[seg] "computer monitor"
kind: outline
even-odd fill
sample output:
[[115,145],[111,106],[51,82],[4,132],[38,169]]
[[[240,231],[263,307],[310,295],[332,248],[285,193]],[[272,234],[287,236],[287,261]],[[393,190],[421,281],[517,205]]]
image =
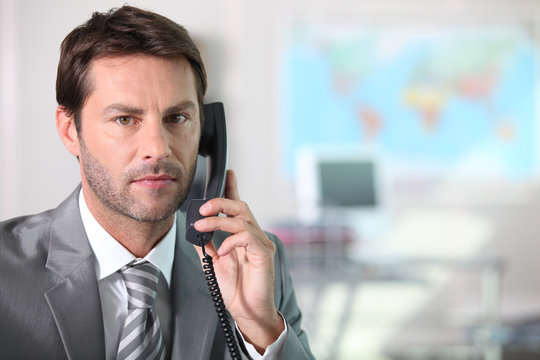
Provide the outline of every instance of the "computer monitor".
[[357,218],[360,216],[371,215],[380,211],[385,201],[384,188],[380,158],[373,153],[363,152],[356,149],[303,149],[298,153],[297,164],[296,183],[298,199],[299,219],[304,222],[318,222],[326,220],[335,221],[341,219]]

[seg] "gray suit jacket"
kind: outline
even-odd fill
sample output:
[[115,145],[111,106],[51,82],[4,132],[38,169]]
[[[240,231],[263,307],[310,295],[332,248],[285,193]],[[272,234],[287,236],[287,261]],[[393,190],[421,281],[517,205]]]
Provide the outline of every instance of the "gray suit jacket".
[[[79,187],[59,207],[39,214],[17,218],[0,223],[0,359],[104,359],[105,355],[102,313],[94,264],[94,255],[87,238],[80,216],[77,198]],[[192,245],[184,240],[185,217],[179,213],[177,226],[178,230],[171,288],[172,298],[172,341],[170,353],[172,359],[227,359],[228,355],[196,253]],[[312,359],[306,337],[300,326],[301,314],[298,308],[288,272],[281,243],[277,238],[270,236],[277,246],[275,265],[276,271],[275,298],[278,308],[285,318],[290,329],[282,355],[282,359]]]

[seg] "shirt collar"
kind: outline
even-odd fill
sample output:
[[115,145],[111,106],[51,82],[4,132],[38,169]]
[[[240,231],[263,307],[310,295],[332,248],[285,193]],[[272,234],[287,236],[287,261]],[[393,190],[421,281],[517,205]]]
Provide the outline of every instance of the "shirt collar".
[[[96,274],[98,281],[114,273],[130,262],[137,258],[110,235],[97,221],[91,213],[86,204],[82,190],[79,192],[79,207],[84,227],[91,246],[96,258],[95,265]],[[174,222],[171,228],[161,241],[143,258],[156,266],[161,271],[169,286],[170,287],[175,248],[176,228],[176,213]]]

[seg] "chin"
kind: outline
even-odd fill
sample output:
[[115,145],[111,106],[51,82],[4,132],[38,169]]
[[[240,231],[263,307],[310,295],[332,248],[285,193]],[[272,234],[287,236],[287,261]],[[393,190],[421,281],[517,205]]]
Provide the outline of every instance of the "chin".
[[135,220],[142,222],[155,223],[162,222],[168,219],[172,216],[173,216],[176,211],[175,209],[174,211],[160,212],[151,212],[151,211],[131,213],[132,214],[125,214],[129,217]]
[[142,207],[142,212],[139,211],[138,213],[143,215],[143,217],[158,219],[162,219],[164,220],[175,214],[174,213],[180,208],[180,205],[175,202],[169,202],[161,201],[153,206],[148,206],[148,203]]

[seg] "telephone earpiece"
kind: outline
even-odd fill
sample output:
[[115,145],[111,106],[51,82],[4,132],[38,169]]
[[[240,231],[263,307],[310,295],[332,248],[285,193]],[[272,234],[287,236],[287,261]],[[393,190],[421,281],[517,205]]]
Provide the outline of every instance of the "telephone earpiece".
[[223,197],[226,176],[227,148],[226,129],[224,108],[222,103],[212,103],[203,105],[204,121],[199,148],[199,155],[203,156],[206,160],[207,168],[207,177],[205,190],[203,199],[192,199],[189,203],[186,214],[186,239],[193,244],[200,246],[205,245],[211,241],[212,233],[202,233],[196,230],[193,225],[195,222],[203,217],[199,212],[199,208],[206,202],[211,199],[217,197]]

